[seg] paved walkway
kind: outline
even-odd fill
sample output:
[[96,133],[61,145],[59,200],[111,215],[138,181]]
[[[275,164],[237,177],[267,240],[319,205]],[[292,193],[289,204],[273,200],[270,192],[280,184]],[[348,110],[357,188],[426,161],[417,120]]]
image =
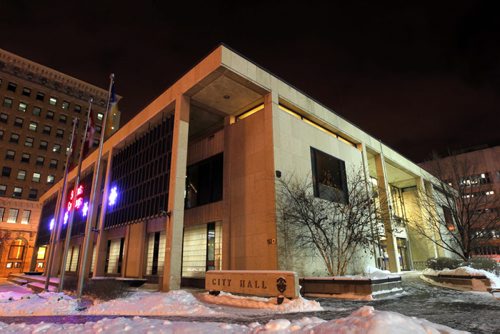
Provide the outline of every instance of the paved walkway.
[[30,289],[10,282],[5,278],[0,278],[0,293],[3,292],[12,292],[20,294],[31,294],[34,292]]

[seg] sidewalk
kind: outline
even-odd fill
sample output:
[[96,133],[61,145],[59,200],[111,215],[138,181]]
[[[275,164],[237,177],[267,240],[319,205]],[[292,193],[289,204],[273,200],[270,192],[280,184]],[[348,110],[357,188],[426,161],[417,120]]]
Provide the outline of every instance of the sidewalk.
[[9,292],[11,293],[23,295],[27,294],[31,294],[34,292],[30,289],[10,282],[5,278],[0,278],[0,293],[4,293]]

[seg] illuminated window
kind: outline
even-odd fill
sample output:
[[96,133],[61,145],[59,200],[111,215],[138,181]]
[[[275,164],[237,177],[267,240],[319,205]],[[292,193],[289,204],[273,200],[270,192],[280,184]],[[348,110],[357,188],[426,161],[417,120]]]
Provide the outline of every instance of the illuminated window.
[[8,259],[11,260],[22,260],[24,256],[25,246],[25,242],[20,239],[16,239],[11,245],[9,250]]
[[243,113],[236,117],[237,120],[242,120],[250,116],[263,109],[264,109],[264,104],[262,104],[249,110]]
[[102,121],[104,116],[103,113],[97,113],[97,119],[100,121]]
[[[7,186],[5,185],[0,185],[0,195],[5,195],[7,190]],[[2,216],[1,216],[3,220],[3,211],[1,212],[2,214]]]
[[56,153],[59,153],[61,150],[61,145],[57,144],[54,144],[52,151]]
[[26,171],[24,170],[19,170],[17,175],[17,179],[20,180],[25,180],[26,176]]
[[62,109],[67,110],[69,109],[69,102],[67,101],[63,101],[62,105],[61,106]]
[[57,103],[57,98],[53,97],[50,97],[49,99],[49,103],[50,105],[54,105],[54,107]]
[[33,131],[37,131],[38,123],[34,122],[30,122],[29,126],[29,130]]
[[13,196],[13,197],[18,198],[20,198],[22,195],[23,190],[22,187],[14,187]]
[[31,210],[23,210],[23,212],[21,220],[21,224],[29,224],[31,212]]
[[25,144],[24,145],[28,147],[33,147],[34,142],[34,138],[32,137],[27,137],[25,141]]
[[34,182],[38,182],[36,183],[40,182],[41,174],[36,172],[34,172],[32,176],[32,181]]
[[9,208],[9,213],[7,221],[9,223],[16,223],[19,211],[18,209],[11,208],[10,210]]
[[26,112],[27,108],[28,107],[26,103],[22,102],[19,102],[18,109],[18,110],[22,112]]
[[54,183],[55,178],[54,175],[48,175],[47,178],[47,183],[51,184]]
[[314,196],[327,200],[344,203],[348,203],[347,182],[345,168],[345,162],[330,155],[311,147],[312,171],[314,192]]
[[37,253],[37,260],[43,260],[45,259],[47,247],[43,246],[41,247],[39,247]]

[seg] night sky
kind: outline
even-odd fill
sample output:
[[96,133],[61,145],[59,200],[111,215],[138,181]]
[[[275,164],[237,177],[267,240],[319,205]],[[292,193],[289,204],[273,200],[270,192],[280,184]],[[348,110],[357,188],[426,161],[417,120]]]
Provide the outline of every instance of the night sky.
[[430,3],[401,1],[390,4],[379,1],[332,1],[329,6],[305,2],[298,6],[289,1],[229,3],[208,1],[200,5],[188,0],[173,8],[170,1],[137,1],[135,5],[127,5],[125,1],[52,1],[0,0],[0,47],[24,57],[104,88],[108,86],[109,73],[115,72],[117,93],[124,97],[120,104],[123,124],[132,117],[222,42],[299,89],[416,162],[429,158],[433,150],[442,151],[479,145],[500,143],[500,21],[494,1],[434,1]]

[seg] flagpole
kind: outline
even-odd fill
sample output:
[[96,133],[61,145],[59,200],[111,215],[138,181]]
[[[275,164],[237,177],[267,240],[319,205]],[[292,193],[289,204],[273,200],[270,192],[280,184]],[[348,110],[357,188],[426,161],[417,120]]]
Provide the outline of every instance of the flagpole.
[[73,148],[73,143],[75,139],[75,135],[77,120],[75,117],[73,121],[73,126],[71,138],[70,143],[70,151],[66,158],[65,170],[63,180],[63,185],[60,198],[56,206],[54,221],[54,225],[52,229],[51,234],[49,250],[48,259],[48,263],[46,267],[46,277],[44,289],[46,291],[48,291],[49,282],[50,282],[51,271],[54,259],[55,251],[56,244],[60,236],[60,221],[61,213],[63,206],[64,201],[67,195],[67,177],[69,169],[69,161],[72,154]]
[[67,260],[67,256],[69,249],[73,222],[76,209],[75,205],[77,196],[77,192],[79,187],[80,179],[82,164],[82,160],[83,154],[88,128],[93,99],[90,97],[89,102],[86,126],[83,135],[83,139],[81,144],[78,165],[76,178],[75,183],[73,189],[73,196],[71,205],[71,209],[69,213],[69,217],[67,225],[66,236],[65,241],[62,261],[61,266],[61,270],[60,281],[58,291],[62,293],[64,283],[66,264]]
[[94,170],[93,183],[91,190],[91,198],[89,201],[89,208],[87,216],[85,233],[84,238],[84,251],[78,277],[77,294],[78,303],[80,304],[86,274],[86,270],[91,239],[93,239],[93,235],[91,235],[92,220],[95,204],[95,200],[97,192],[98,181],[101,173],[99,172],[102,158],[103,145],[105,137],[107,117],[110,109],[112,93],[114,82],[114,74],[110,74],[110,81],[108,93],[108,99],[106,108],[101,125],[101,135],[99,145],[98,156],[96,166]]

